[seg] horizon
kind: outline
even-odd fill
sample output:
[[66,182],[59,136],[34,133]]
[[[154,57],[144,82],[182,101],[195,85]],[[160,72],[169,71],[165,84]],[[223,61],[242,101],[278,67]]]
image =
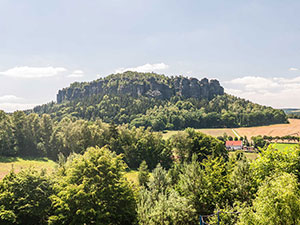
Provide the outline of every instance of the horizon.
[[14,2],[6,0],[0,0],[0,62],[0,110],[8,111],[21,110],[54,101],[58,91],[74,82],[90,81],[113,73],[131,70],[142,72],[151,71],[169,76],[180,74],[188,77],[217,79],[224,88],[225,92],[257,103],[275,108],[300,108],[300,104],[297,98],[300,94],[300,44],[298,40],[300,36],[299,16],[300,2],[292,1],[217,1],[209,2],[192,0],[187,2],[177,1],[152,1],[136,0],[125,2],[120,0],[104,1],[69,1],[71,0],[44,2],[33,0],[22,2]]

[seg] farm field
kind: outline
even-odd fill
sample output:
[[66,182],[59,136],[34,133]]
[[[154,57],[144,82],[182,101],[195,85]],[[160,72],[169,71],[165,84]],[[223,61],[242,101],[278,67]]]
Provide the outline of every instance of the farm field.
[[300,120],[298,119],[289,119],[290,124],[279,124],[267,126],[253,127],[236,128],[235,131],[241,136],[247,136],[249,140],[253,135],[254,136],[262,135],[273,136],[273,137],[278,136],[292,135],[296,136],[300,134]]
[[0,179],[1,179],[10,172],[13,168],[16,173],[19,172],[24,169],[31,168],[35,169],[40,170],[44,169],[49,173],[53,172],[57,164],[53,161],[46,158],[31,158],[11,157],[0,157]]
[[[265,126],[255,127],[251,127],[235,128],[233,129],[229,128],[225,128],[203,129],[195,129],[199,132],[201,132],[215,137],[219,136],[223,136],[224,132],[225,133],[229,136],[233,137],[237,136],[234,132],[234,131],[240,136],[247,136],[248,139],[251,139],[252,136],[264,135],[273,136],[273,137],[278,136],[292,135],[296,136],[300,135],[300,119],[289,119],[290,124],[280,124]],[[163,137],[166,139],[179,132],[180,131],[165,131],[167,132],[163,133]]]

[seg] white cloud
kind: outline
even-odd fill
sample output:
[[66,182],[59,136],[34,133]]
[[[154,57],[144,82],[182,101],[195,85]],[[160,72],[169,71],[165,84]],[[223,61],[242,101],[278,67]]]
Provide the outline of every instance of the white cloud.
[[300,77],[289,78],[275,77],[270,78],[255,76],[247,76],[243,77],[237,78],[230,81],[224,82],[225,92],[232,94],[236,96],[248,99],[252,101],[260,104],[267,105],[279,108],[290,107],[300,107],[300,103],[298,99],[300,95]]
[[34,104],[18,103],[0,103],[0,110],[2,110],[6,112],[13,112],[18,110],[22,110],[31,109],[35,106],[39,104]]
[[274,81],[263,77],[251,76],[245,76],[247,77],[237,78],[229,82],[233,84],[243,85],[247,90],[257,90],[266,89],[275,88],[279,87],[278,83],[274,82]]
[[300,69],[292,67],[288,69],[290,70],[288,71],[298,71]]
[[83,77],[84,76],[84,72],[81,70],[75,70],[71,73],[73,74],[71,74],[66,77],[74,78]]
[[5,96],[0,96],[0,103],[3,102],[1,103],[6,102],[15,102],[20,100],[23,99],[14,95],[3,95]]
[[51,77],[56,76],[63,72],[65,72],[68,70],[62,67],[33,67],[23,66],[21,67],[15,67],[2,72],[0,72],[1,75],[12,77],[21,78],[38,78]]
[[2,110],[6,112],[13,112],[17,110],[23,110],[30,109],[39,104],[26,103],[26,100],[20,97],[18,97],[14,95],[2,95],[4,96],[0,96],[0,110]]
[[132,68],[121,68],[116,70],[115,73],[122,73],[128,71],[145,72],[154,72],[160,70],[164,70],[169,68],[169,66],[164,63],[151,64],[147,63],[147,64],[140,66],[139,66]]

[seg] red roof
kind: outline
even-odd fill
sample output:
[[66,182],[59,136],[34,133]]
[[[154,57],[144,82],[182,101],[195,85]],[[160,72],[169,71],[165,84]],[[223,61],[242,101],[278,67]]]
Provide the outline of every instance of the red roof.
[[242,146],[242,141],[226,141],[226,146]]

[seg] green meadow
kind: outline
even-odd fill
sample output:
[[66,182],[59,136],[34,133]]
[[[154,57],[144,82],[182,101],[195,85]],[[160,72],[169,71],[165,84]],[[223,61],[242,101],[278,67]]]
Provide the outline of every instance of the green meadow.
[[37,158],[17,157],[0,157],[0,179],[1,179],[6,175],[13,169],[17,173],[24,169],[32,168],[35,169],[40,170],[44,169],[49,173],[53,172],[57,164],[53,161],[48,159],[49,158]]

